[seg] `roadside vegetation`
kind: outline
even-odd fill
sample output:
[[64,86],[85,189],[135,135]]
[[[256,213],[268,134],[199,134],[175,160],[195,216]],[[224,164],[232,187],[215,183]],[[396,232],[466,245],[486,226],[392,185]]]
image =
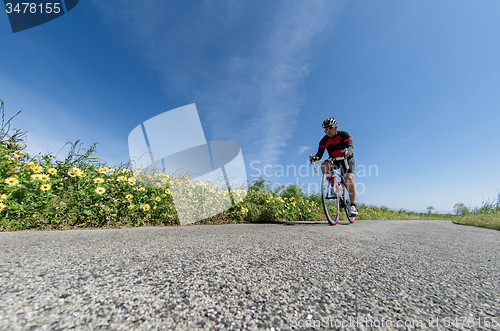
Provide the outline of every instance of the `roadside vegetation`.
[[[4,105],[0,99],[0,113],[2,120],[0,130],[0,231],[39,229],[109,228],[120,227],[171,225],[180,225],[169,184],[178,179],[185,180],[191,195],[211,192],[210,207],[221,210],[217,204],[224,204],[223,199],[218,199],[219,194],[226,189],[223,185],[198,183],[183,175],[149,174],[143,175],[140,170],[132,169],[128,163],[113,168],[94,157],[96,144],[85,150],[79,142],[68,143],[72,148],[64,160],[58,160],[52,155],[28,155],[24,142],[25,132],[11,128],[11,119],[4,121]],[[270,183],[261,178],[257,178],[249,183],[247,195],[240,203],[224,212],[195,224],[227,224],[232,223],[325,221],[319,194],[308,195],[300,186],[295,185],[273,189]],[[358,204],[359,213],[357,220],[372,220],[448,219],[458,223],[499,229],[498,204],[471,211],[464,207],[457,211],[457,215],[446,215],[415,213],[403,210],[395,211],[388,208]],[[233,198],[240,196],[245,192],[237,189],[232,191]]]
[[466,207],[463,203],[459,203],[455,205],[455,209],[457,216],[453,222],[456,224],[466,225],[493,229],[500,230],[500,194],[499,192],[497,199],[492,202],[489,201],[483,202],[482,206],[477,208]]

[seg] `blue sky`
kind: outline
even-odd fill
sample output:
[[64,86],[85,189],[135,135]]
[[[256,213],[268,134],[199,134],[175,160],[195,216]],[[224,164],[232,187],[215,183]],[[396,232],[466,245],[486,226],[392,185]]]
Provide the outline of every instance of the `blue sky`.
[[181,1],[139,2],[130,0],[82,1],[70,12],[55,20],[29,30],[12,34],[6,14],[0,16],[0,97],[5,103],[7,115],[23,110],[14,121],[15,127],[28,131],[28,151],[56,154],[66,142],[81,139],[87,147],[97,141],[98,157],[113,165],[128,161],[127,135],[140,123],[170,109],[196,103],[207,141],[233,141],[241,146],[249,179],[266,173],[269,180],[277,185],[298,182],[312,189],[319,180],[306,165],[308,155],[315,152],[323,133],[320,123],[327,117],[336,117],[340,128],[353,136],[359,202],[424,212],[431,205],[441,212],[449,212],[457,201],[477,207],[483,200],[496,198],[500,188],[498,124],[500,120],[500,45],[498,41],[500,2],[495,0],[471,1],[322,1]]

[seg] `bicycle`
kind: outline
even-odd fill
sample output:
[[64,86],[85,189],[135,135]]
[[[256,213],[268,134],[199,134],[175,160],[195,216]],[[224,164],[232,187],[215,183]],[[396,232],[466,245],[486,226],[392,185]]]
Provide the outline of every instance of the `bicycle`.
[[[321,196],[324,213],[328,221],[331,225],[336,225],[339,219],[341,209],[344,209],[348,220],[352,224],[357,216],[349,214],[349,208],[350,202],[344,178],[342,173],[342,169],[335,161],[344,161],[345,170],[346,172],[349,168],[345,154],[343,157],[333,158],[326,159],[330,166],[330,170],[323,175],[321,182]],[[319,160],[317,161],[311,161],[315,172],[318,172],[315,165],[317,163],[322,163],[326,161]],[[329,209],[334,212],[330,213]],[[330,214],[334,215],[333,219]]]

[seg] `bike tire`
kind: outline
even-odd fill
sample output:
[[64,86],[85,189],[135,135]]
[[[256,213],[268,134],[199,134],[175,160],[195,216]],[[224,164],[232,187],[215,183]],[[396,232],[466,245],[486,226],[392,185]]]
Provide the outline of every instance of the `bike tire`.
[[322,178],[321,187],[321,195],[323,207],[324,212],[328,222],[332,225],[336,225],[338,221],[340,208],[338,196],[338,190],[337,192],[338,186],[335,177],[333,177],[333,184],[335,188],[335,196],[332,195],[332,186],[330,180],[331,174],[325,173]]

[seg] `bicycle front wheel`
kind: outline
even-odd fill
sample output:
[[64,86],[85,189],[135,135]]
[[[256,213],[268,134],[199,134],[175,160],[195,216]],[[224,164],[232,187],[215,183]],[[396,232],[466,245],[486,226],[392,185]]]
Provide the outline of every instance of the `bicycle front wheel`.
[[323,207],[324,212],[328,222],[332,225],[336,225],[338,221],[339,217],[339,202],[337,189],[338,185],[337,185],[335,177],[328,173],[325,173],[322,178],[321,185],[321,195]]

